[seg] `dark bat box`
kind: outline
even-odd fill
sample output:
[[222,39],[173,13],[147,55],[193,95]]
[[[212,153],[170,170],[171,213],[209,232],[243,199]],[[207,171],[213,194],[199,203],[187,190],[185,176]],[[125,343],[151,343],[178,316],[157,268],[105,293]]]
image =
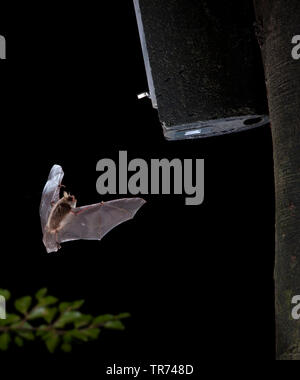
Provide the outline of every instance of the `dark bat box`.
[[254,29],[254,16],[252,0],[221,1],[207,0],[134,0],[135,8],[148,81],[149,93],[153,107],[157,108],[165,137],[169,140],[204,137],[225,134],[260,126],[268,122],[267,102],[262,63]]

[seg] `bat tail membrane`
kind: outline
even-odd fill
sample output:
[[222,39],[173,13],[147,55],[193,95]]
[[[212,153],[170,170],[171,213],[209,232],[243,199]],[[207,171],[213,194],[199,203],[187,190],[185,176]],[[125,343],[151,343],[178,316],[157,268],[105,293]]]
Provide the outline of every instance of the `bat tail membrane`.
[[45,246],[48,253],[55,252],[56,252],[61,248],[56,239],[56,235],[45,230],[43,238],[43,242]]

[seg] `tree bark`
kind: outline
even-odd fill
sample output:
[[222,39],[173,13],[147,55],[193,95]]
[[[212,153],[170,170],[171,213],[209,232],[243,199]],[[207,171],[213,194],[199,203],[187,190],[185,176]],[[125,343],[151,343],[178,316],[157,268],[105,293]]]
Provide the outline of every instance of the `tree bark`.
[[276,231],[275,276],[275,299],[277,343],[276,352],[277,360],[300,360],[300,320],[292,319],[292,298],[296,295],[300,295],[300,61],[292,58],[292,37],[300,34],[300,0],[254,0],[257,18],[258,40],[260,44],[264,65],[273,143],[276,202]]

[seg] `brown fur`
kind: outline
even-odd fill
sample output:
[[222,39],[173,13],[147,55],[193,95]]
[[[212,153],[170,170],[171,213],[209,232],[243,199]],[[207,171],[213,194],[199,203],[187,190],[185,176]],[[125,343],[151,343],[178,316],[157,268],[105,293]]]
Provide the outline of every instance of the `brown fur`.
[[59,227],[61,222],[64,218],[71,210],[71,206],[66,202],[62,202],[58,204],[53,211],[49,226],[51,230],[55,230]]

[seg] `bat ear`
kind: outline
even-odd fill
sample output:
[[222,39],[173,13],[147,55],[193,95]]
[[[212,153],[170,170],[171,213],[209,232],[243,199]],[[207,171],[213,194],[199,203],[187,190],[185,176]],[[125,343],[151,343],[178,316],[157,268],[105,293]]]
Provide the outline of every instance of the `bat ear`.
[[65,197],[63,198],[68,198],[68,193],[64,191],[63,196]]

